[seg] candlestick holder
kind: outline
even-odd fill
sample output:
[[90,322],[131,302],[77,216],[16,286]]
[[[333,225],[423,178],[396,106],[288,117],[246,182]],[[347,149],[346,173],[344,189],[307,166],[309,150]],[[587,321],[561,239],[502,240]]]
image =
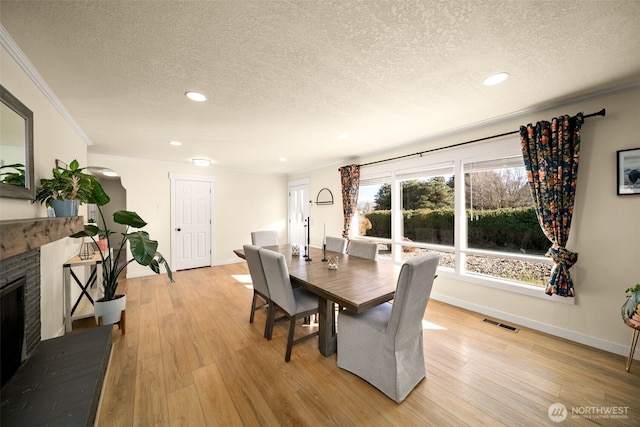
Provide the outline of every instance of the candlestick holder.
[[323,259],[320,261],[325,262],[329,261],[328,260],[326,256],[326,244],[323,244]]
[[313,260],[312,259],[310,253],[310,217],[307,217],[306,221],[307,235],[307,243],[305,247],[305,261],[309,262]]

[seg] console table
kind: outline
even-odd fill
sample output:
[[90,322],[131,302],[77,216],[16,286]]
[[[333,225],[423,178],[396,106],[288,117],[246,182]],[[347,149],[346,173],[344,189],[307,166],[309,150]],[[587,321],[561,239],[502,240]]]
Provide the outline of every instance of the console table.
[[[100,252],[96,252],[91,258],[83,260],[79,256],[75,256],[68,260],[63,265],[64,276],[65,328],[65,332],[70,332],[72,329],[72,320],[94,316],[93,310],[88,311],[86,310],[79,314],[75,315],[84,296],[93,306],[94,299],[100,296],[100,290],[96,285],[102,273],[101,270],[102,260]],[[80,288],[81,292],[72,307],[71,285],[71,278]],[[84,282],[77,276],[73,269],[75,267],[83,267],[86,279]]]

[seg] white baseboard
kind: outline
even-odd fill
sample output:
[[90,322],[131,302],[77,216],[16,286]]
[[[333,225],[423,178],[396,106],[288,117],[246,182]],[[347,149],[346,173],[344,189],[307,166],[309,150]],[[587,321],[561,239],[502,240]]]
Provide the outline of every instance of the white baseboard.
[[237,257],[235,259],[231,259],[219,261],[215,262],[213,266],[219,266],[233,264],[245,262],[245,260]]
[[[432,293],[430,298],[455,306],[486,315],[508,322],[512,322],[531,329],[542,332],[605,351],[626,357],[629,355],[629,346],[608,341],[565,329],[559,327],[525,318],[471,303],[470,302],[438,294]],[[640,349],[636,349],[634,356],[634,360],[640,360]]]

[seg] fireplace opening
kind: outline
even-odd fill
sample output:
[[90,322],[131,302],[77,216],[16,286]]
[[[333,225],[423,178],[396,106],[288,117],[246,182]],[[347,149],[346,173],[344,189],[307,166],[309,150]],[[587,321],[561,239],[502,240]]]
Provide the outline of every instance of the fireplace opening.
[[17,370],[22,362],[25,354],[24,342],[25,336],[25,299],[24,294],[26,279],[24,276],[13,281],[0,289],[0,327],[1,331],[0,342],[1,364],[0,369],[2,386],[4,386]]

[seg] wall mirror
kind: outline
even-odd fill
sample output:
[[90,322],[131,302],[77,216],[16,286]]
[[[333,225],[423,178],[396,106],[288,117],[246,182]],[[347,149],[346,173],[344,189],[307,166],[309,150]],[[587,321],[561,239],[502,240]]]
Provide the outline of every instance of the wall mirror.
[[31,199],[35,197],[33,154],[33,113],[4,87],[0,84],[0,197]]

